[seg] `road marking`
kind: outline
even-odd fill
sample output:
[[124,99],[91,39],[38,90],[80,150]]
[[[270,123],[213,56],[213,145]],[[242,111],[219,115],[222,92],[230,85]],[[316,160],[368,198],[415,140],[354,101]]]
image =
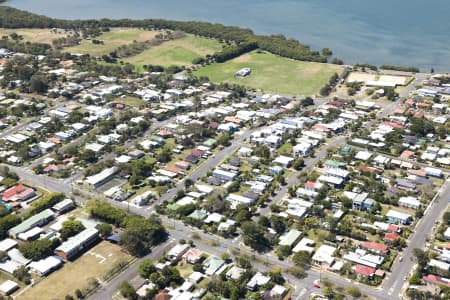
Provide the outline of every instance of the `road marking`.
[[304,296],[302,295],[306,295],[304,294],[308,291],[306,290],[308,289],[304,288],[300,291],[299,296],[299,297]]

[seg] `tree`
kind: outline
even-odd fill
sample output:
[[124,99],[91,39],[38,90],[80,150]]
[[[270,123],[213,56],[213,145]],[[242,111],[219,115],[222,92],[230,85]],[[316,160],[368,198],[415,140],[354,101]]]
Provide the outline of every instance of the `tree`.
[[0,262],[6,259],[8,256],[7,252],[3,251],[0,251]]
[[310,97],[306,97],[306,98],[301,100],[301,105],[304,106],[309,106],[314,105],[314,100]]
[[70,295],[66,295],[64,299],[67,300],[74,300],[74,297]]
[[80,289],[76,289],[75,292],[75,294],[78,299],[83,299],[84,297],[84,296],[81,290]]
[[257,224],[252,221],[247,221],[242,223],[241,230],[242,228],[242,236],[245,244],[251,247],[255,250],[260,251],[266,250],[270,245],[269,241],[265,238],[264,233],[264,228]]
[[25,266],[20,266],[20,267],[15,270],[14,269],[13,275],[14,277],[28,285],[31,281],[31,277],[28,271]]
[[30,92],[35,93],[42,94],[47,92],[48,88],[48,86],[44,77],[40,75],[34,75],[31,77],[30,84]]
[[136,291],[130,283],[126,281],[123,281],[120,285],[119,290],[122,296],[128,299],[132,300],[137,299],[137,296]]
[[98,227],[98,230],[101,237],[105,238],[112,234],[112,226],[110,224],[104,223],[100,223]]
[[279,259],[284,259],[284,258],[289,256],[292,253],[291,248],[290,246],[286,245],[282,245],[277,248],[276,253]]
[[305,251],[299,251],[293,255],[292,260],[296,266],[307,267],[309,268],[311,264],[311,258],[309,252]]
[[128,220],[125,229],[122,234],[120,242],[129,253],[136,256],[142,256],[148,253],[151,247],[161,242],[165,238],[166,234],[164,229],[160,222],[156,222],[155,220],[146,219],[139,217],[133,217]]
[[84,225],[78,220],[72,219],[70,219],[62,223],[62,227],[60,233],[60,238],[64,241],[73,236],[79,233],[85,229]]
[[362,294],[358,287],[354,286],[350,286],[347,288],[347,292],[354,298],[358,298],[362,296]]
[[34,261],[38,261],[52,255],[53,251],[53,245],[52,241],[45,239],[41,239],[43,240],[37,240],[29,242],[27,242],[19,246],[19,250],[24,256],[25,257]]
[[150,275],[151,274],[157,271],[155,266],[154,266],[152,261],[149,259],[144,259],[140,264],[138,268],[138,272],[140,276],[147,279]]

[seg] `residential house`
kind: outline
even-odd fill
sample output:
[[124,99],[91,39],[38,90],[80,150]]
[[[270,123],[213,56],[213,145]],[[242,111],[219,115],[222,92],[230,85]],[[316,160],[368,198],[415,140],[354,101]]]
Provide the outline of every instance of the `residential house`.
[[211,258],[207,259],[203,265],[204,273],[209,276],[215,275],[220,273],[225,264],[225,261],[221,259],[214,257],[209,257]]
[[35,227],[44,225],[54,218],[54,214],[52,210],[48,209],[45,210],[33,216],[28,218],[18,225],[12,228],[8,231],[9,236],[13,238],[17,238],[20,233],[26,232]]
[[182,256],[182,258],[184,262],[192,264],[195,264],[201,261],[203,257],[203,253],[200,249],[196,248],[189,248]]
[[266,284],[270,281],[270,277],[268,276],[266,276],[259,272],[257,272],[250,280],[247,284],[246,287],[248,290],[253,291],[257,290],[260,287]]
[[406,225],[412,222],[412,217],[410,214],[404,213],[397,211],[391,209],[391,210],[388,211],[386,215],[387,218],[389,223],[396,224]]
[[187,252],[190,247],[188,244],[178,244],[171,248],[167,254],[167,257],[172,261],[181,259],[182,256]]
[[398,205],[401,206],[418,210],[421,206],[421,202],[415,197],[409,196],[405,197],[400,197],[400,199],[398,201]]

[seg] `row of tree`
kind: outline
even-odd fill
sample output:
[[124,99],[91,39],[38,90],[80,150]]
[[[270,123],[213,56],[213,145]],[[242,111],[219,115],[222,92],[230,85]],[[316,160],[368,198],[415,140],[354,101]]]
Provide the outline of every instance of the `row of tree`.
[[234,26],[227,26],[220,24],[214,24],[206,22],[187,21],[176,21],[156,19],[135,20],[127,19],[113,20],[109,19],[91,20],[64,20],[51,18],[8,7],[0,7],[0,27],[7,28],[58,28],[73,29],[92,28],[115,27],[132,27],[154,29],[162,29],[177,30],[193,34],[225,41],[232,41],[238,44],[243,43],[256,42],[259,48],[286,57],[305,61],[326,62],[328,58],[317,51],[313,51],[307,46],[294,39],[289,39],[282,35],[274,35],[268,36],[260,35],[256,35],[249,29],[245,29]]

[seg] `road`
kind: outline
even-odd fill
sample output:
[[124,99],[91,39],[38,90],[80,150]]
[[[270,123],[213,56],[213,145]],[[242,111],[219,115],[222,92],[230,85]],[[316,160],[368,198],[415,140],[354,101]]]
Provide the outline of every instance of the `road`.
[[[424,246],[426,235],[430,233],[434,224],[447,205],[447,198],[450,193],[450,186],[446,184],[439,196],[430,204],[430,208],[425,215],[418,223],[415,231],[403,255],[406,259],[402,262],[397,261],[394,265],[392,274],[385,282],[382,289],[375,289],[367,286],[359,285],[361,291],[375,299],[389,300],[398,299],[403,283],[403,279],[412,269],[414,263],[408,259],[412,254],[412,249]],[[173,240],[186,239],[195,231],[199,237],[195,243],[205,251],[218,256],[226,251],[233,255],[229,250],[239,248],[239,254],[254,257],[255,253],[251,250],[233,240],[224,239],[187,226],[177,220],[168,219],[164,216],[160,216],[168,229],[171,240],[155,248],[149,257],[154,260],[173,244]],[[180,190],[184,188],[184,181],[188,178],[195,182],[239,148],[255,129],[245,131],[233,140],[230,145],[205,161],[184,179],[178,182],[176,186],[160,197],[159,201],[169,200]],[[335,284],[345,287],[353,284],[345,279],[329,273],[324,273],[314,268],[307,272],[307,278],[299,280],[286,273],[284,275],[296,288],[293,299],[305,299],[313,290],[313,280],[326,277]],[[33,174],[24,168],[9,166],[11,170],[15,171],[23,180],[52,191],[62,192],[68,194],[72,191],[72,185],[46,176]],[[138,265],[140,260],[138,260],[128,269],[119,275],[100,291],[90,298],[95,299],[111,299],[120,283],[125,280],[129,280],[136,275]],[[277,267],[285,270],[293,266],[290,262],[278,260],[269,253],[261,256],[257,255],[254,262],[255,268],[265,270]],[[314,158],[309,158],[305,161],[307,168],[314,165],[316,161],[326,156],[326,149],[330,147],[338,147],[345,142],[345,137],[336,137],[327,147],[321,147]],[[143,216],[148,217],[153,210],[129,206],[125,203],[108,200],[112,205],[126,209]],[[296,183],[296,174],[288,178],[287,183],[273,200],[280,201],[286,194],[289,187]],[[385,116],[389,114],[395,109],[397,102],[393,102],[384,108],[379,116]],[[405,97],[422,79],[418,78],[402,93],[401,97]],[[153,130],[162,126],[166,121],[152,125]],[[76,201],[80,204],[84,204],[84,199],[77,197]],[[86,194],[93,197],[98,196],[94,193],[82,191]]]
[[138,259],[134,262],[124,271],[110,281],[88,299],[97,300],[113,299],[113,297],[117,292],[120,285],[123,281],[130,281],[135,278],[138,273],[138,268],[140,263],[145,259],[149,259],[153,261],[157,261],[160,256],[161,256],[176,244],[176,241],[173,239],[165,243],[153,248],[151,253],[144,257]]
[[392,266],[392,270],[394,270],[389,278],[383,283],[383,288],[387,293],[389,295],[395,296],[399,295],[404,283],[403,278],[409,275],[415,262],[409,259],[413,256],[413,248],[422,248],[425,246],[427,235],[431,233],[436,220],[439,220],[442,215],[446,210],[450,193],[450,185],[448,180],[440,190],[438,195],[433,200],[430,204],[429,208],[425,211],[425,215],[421,218],[416,226],[414,233],[407,246],[403,251],[403,255],[404,259],[403,262],[396,261]]

